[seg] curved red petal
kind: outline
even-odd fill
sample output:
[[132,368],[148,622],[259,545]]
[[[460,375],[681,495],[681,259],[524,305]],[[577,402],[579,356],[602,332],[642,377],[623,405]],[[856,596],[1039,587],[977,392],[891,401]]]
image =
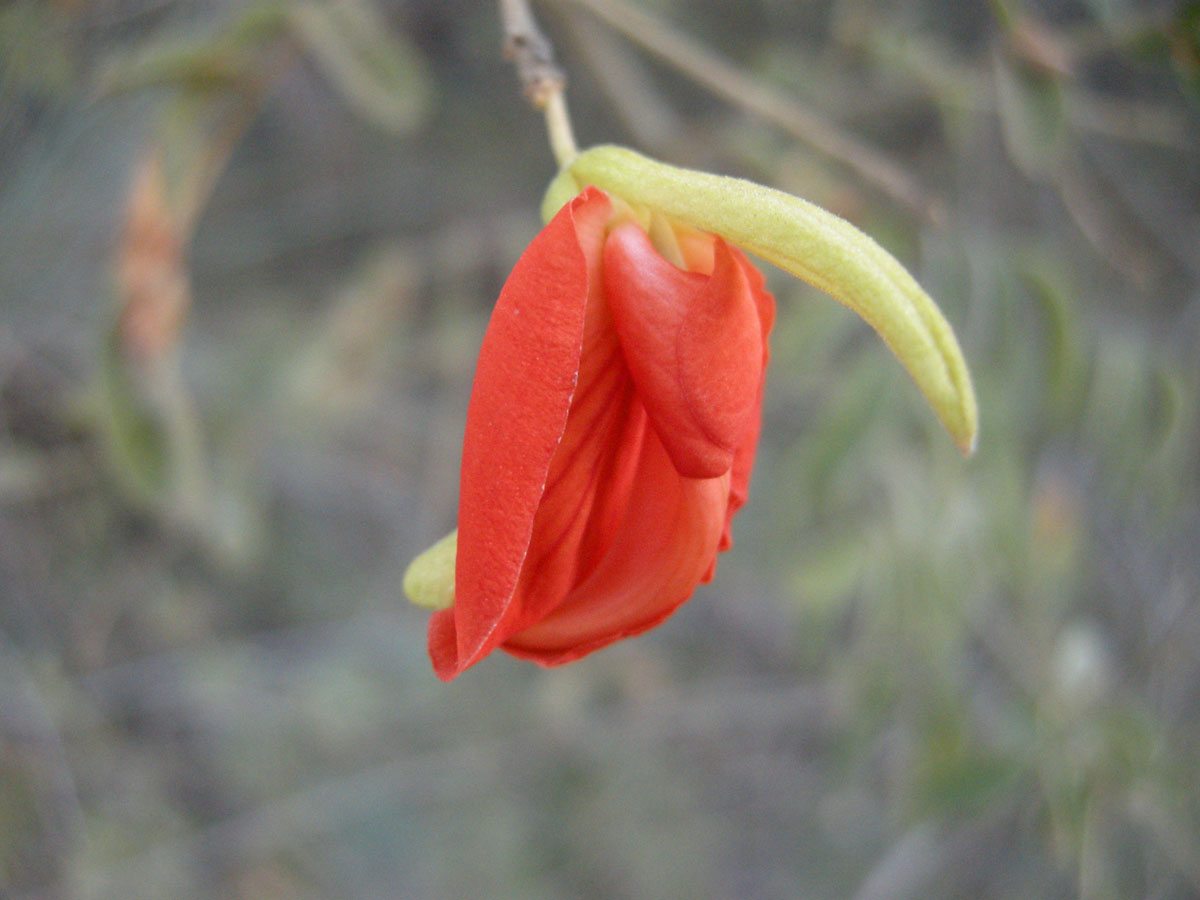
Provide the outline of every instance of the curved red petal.
[[738,248],[731,248],[732,253],[746,276],[757,311],[762,331],[762,361],[763,373],[759,380],[753,415],[733,458],[730,499],[725,530],[721,540],[720,550],[728,550],[732,545],[730,527],[734,515],[747,501],[749,482],[755,459],[761,423],[762,394],[769,354],[768,338],[773,326],[775,317],[775,304],[773,296],[765,289],[765,279],[761,273]]
[[660,438],[677,470],[687,477],[710,478],[728,472],[753,416],[762,375],[763,333],[758,310],[742,265],[723,241],[715,240],[712,275],[682,271],[663,259],[637,224],[628,223],[613,230],[604,247],[604,287],[630,373]]
[[689,598],[705,573],[711,568],[724,525],[729,494],[729,474],[709,479],[690,479],[679,475],[656,433],[647,432],[620,528],[601,564],[571,592],[552,614],[513,635],[503,646],[509,653],[549,666],[570,662],[623,638],[633,636],[660,623]]
[[502,289],[484,337],[467,414],[460,489],[454,607],[433,615],[429,628],[429,650],[436,674],[447,681],[486,654],[507,637],[522,611],[512,602],[525,559],[550,466],[564,433],[577,382],[588,298],[600,295],[599,271],[604,224],[612,207],[603,192],[591,188],[566,205],[531,242]]

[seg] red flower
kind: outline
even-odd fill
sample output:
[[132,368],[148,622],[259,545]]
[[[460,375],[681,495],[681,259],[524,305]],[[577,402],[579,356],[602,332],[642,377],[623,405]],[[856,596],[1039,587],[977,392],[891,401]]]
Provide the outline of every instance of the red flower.
[[448,681],[498,647],[546,666],[566,663],[662,622],[714,573],[717,552],[729,548],[731,518],[745,501],[759,429],[762,388],[774,304],[761,275],[739,250],[712,236],[654,217],[646,231],[622,202],[617,213],[605,192],[590,187],[564,206],[527,248],[501,292],[481,348],[467,418],[461,479],[453,606],[433,613],[429,628],[429,650],[437,676]]
[[600,145],[575,155],[552,181],[542,205],[549,223],[524,254],[503,289],[485,337],[468,414],[460,495],[459,528],[415,559],[404,575],[404,591],[415,604],[434,609],[428,640],[436,674],[450,680],[497,647],[547,666],[565,663],[660,623],[714,573],[716,553],[729,547],[731,518],[744,503],[759,429],[762,385],[774,305],[760,274],[732,244],[751,251],[829,294],[860,314],[893,349],[963,452],[972,453],[979,417],[970,375],[952,330],[934,302],[897,260],[855,226],[797,197],[743,180],[668,166],[621,147]]

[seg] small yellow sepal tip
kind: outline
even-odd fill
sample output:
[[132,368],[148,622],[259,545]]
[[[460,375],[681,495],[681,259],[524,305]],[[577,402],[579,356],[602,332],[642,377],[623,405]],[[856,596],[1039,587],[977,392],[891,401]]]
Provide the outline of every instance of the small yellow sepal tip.
[[416,557],[408,567],[403,577],[403,590],[408,599],[415,605],[432,610],[440,610],[452,607],[454,602],[455,568],[457,549],[457,529],[447,535]]
[[561,208],[582,190],[583,186],[579,184],[568,167],[564,167],[551,182],[544,196],[540,210],[543,221],[548,223]]

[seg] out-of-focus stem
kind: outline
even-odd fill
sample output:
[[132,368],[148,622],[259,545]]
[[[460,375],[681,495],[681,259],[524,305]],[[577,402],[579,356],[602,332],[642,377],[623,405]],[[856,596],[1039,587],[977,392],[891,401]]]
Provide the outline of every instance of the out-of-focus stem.
[[544,112],[552,151],[560,166],[566,166],[578,153],[564,95],[566,78],[554,58],[553,47],[538,26],[526,0],[499,0],[500,13],[505,33],[504,55],[515,63],[525,94],[532,104]]

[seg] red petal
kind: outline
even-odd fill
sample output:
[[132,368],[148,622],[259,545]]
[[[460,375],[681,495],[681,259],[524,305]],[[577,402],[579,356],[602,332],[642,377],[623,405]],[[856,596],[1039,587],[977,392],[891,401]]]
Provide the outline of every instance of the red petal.
[[690,479],[679,475],[657,436],[651,431],[644,441],[632,489],[618,533],[602,562],[549,616],[514,635],[504,646],[510,653],[549,666],[571,662],[617,640],[640,633],[660,623],[691,595],[704,574],[710,569],[724,525],[729,494],[730,475],[709,479]]
[[763,376],[760,380],[756,398],[754,414],[733,458],[730,499],[725,530],[721,540],[720,550],[727,550],[732,544],[730,526],[734,515],[746,502],[748,495],[748,486],[755,458],[761,423],[761,411],[763,384],[765,380],[765,370],[769,360],[768,338],[774,323],[775,305],[773,297],[765,288],[765,280],[761,273],[738,248],[730,248],[747,278],[761,324],[763,353],[762,358]]
[[681,271],[661,257],[639,226],[629,222],[613,230],[604,247],[604,286],[630,373],[657,432],[678,472],[688,477],[708,478],[727,473],[755,414],[763,363],[763,331],[757,306],[741,264],[722,240],[715,241],[712,275]]
[[601,301],[588,306],[578,383],[561,442],[552,461],[517,591],[522,613],[514,631],[540,620],[559,606],[569,591],[596,568],[609,549],[625,513],[647,423],[627,369],[607,305]]
[[429,648],[436,675],[448,681],[507,638],[521,611],[513,600],[553,457],[563,436],[576,387],[589,295],[600,295],[599,270],[603,228],[612,206],[602,192],[591,188],[566,205],[536,237],[519,260],[501,292],[484,337],[467,414],[460,491],[455,606],[430,618]]

